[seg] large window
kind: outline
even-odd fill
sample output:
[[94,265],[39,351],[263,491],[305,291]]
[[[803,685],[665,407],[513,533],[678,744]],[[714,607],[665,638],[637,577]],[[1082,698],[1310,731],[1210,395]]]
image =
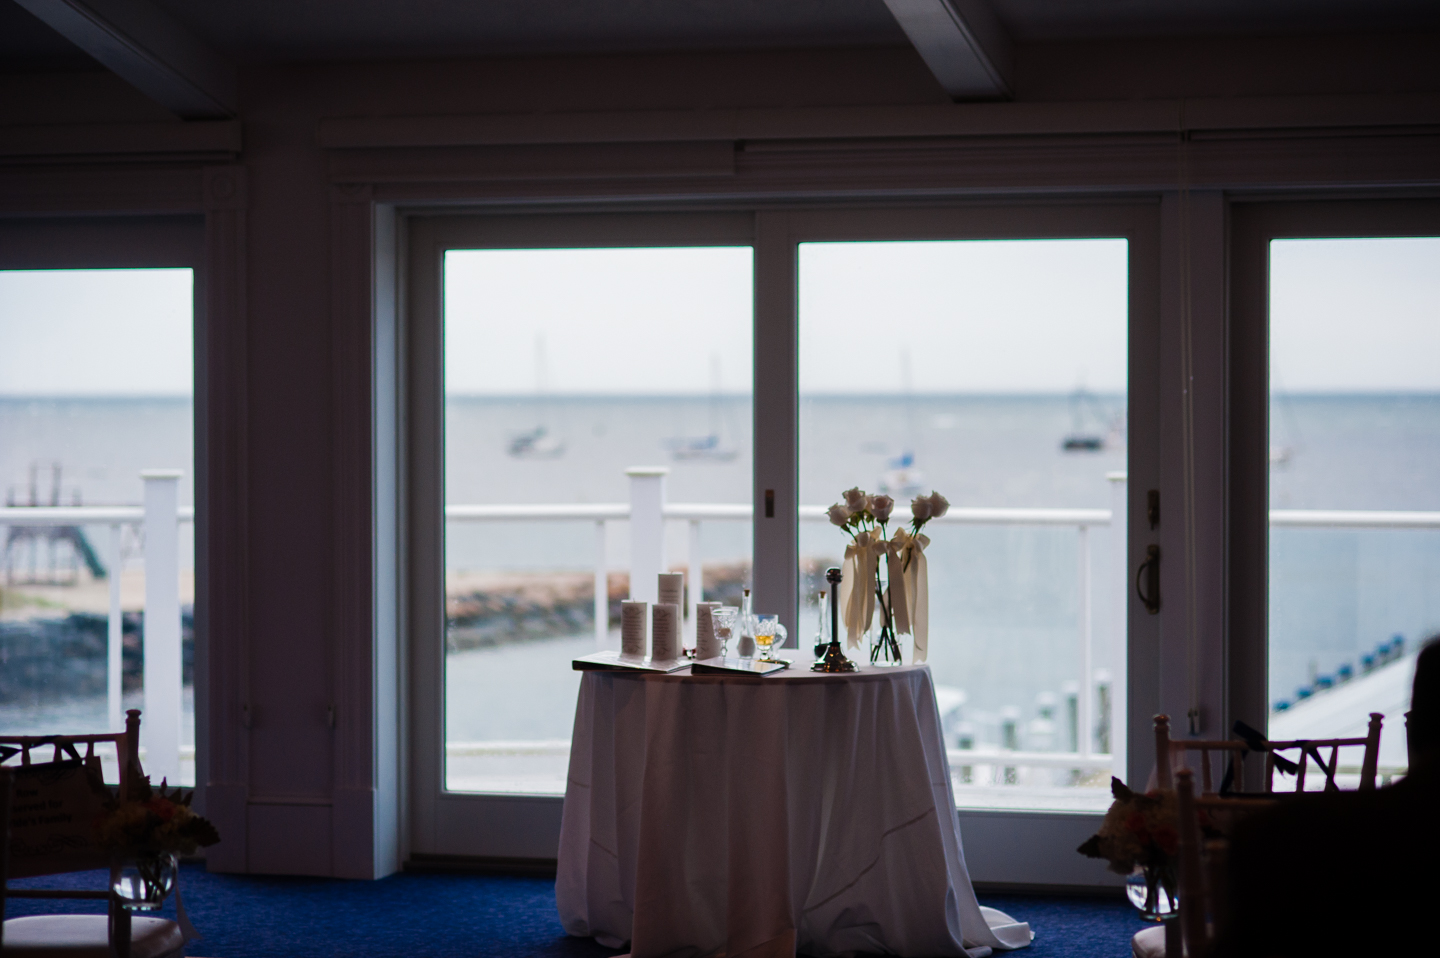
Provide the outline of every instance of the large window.
[[1406,765],[1402,715],[1407,708],[1414,655],[1423,639],[1440,631],[1440,604],[1434,585],[1440,578],[1440,369],[1435,360],[1440,354],[1440,238],[1364,238],[1360,239],[1276,239],[1269,243],[1270,384],[1269,467],[1269,696],[1271,737],[1286,739],[1361,733],[1371,710],[1386,714],[1381,755],[1382,776],[1394,773]]
[[[935,488],[950,498],[952,512],[930,532],[930,652],[961,809],[1005,845],[1043,818],[1074,848],[1105,804],[1111,771],[1126,775],[1127,619],[1126,516],[1135,513],[1127,472],[1154,486],[1155,337],[1158,271],[1153,210],[1130,205],[1089,208],[967,208],[663,214],[414,216],[408,222],[404,471],[407,496],[411,855],[546,858],[555,854],[578,681],[571,658],[616,641],[618,601],[646,585],[628,576],[642,561],[687,574],[688,602],[735,599],[751,584],[758,613],[778,613],[802,662],[816,638],[816,574],[842,557],[845,539],[821,514],[849,486],[891,493],[907,516],[910,497]],[[664,471],[663,535],[658,544],[629,522],[655,472]],[[1066,851],[1040,854],[1051,881],[1090,881]]]
[[[659,467],[671,502],[744,506],[751,500],[752,252],[748,246],[555,249],[451,249],[444,254],[445,686],[446,788],[456,791],[563,795],[579,674],[569,669],[572,657],[618,643],[619,603],[631,595],[629,524],[621,515],[630,500],[628,469]],[[670,521],[665,530],[664,565],[691,574],[692,599],[736,601],[749,580],[750,522],[743,516],[722,521]]]
[[[122,728],[122,708],[142,708],[146,712],[142,738],[148,771],[194,785],[194,692],[193,379],[193,277],[191,269],[0,270],[0,476],[7,519],[0,519],[0,730],[20,734],[89,733]],[[145,689],[143,660],[147,647],[147,557],[158,554],[144,536],[145,470],[176,471],[179,479],[151,478],[174,488],[179,514],[178,540],[165,547],[164,567],[178,567],[180,689]],[[179,766],[153,748],[145,730],[171,728],[179,720]],[[29,511],[58,510],[37,521]]]
[[[1127,460],[1128,245],[1125,239],[863,242],[803,243],[799,249],[800,500],[826,507],[852,486],[893,497],[898,521],[909,521],[911,498],[939,490],[953,511],[929,527],[929,652],[960,804],[973,807],[1105,808],[1113,751],[1124,726],[1113,710],[1125,672],[1125,625],[1115,582],[1124,565],[1107,511],[1123,498]],[[812,635],[824,567],[838,564],[848,536],[822,520],[800,524],[801,618]]]

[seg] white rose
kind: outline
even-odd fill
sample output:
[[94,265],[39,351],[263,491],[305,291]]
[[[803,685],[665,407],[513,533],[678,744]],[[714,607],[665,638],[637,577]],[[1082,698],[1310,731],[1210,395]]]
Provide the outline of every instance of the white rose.
[[839,527],[843,527],[849,519],[850,513],[848,509],[843,505],[838,503],[831,506],[828,511],[828,517],[830,522]]
[[921,496],[912,500],[911,507],[912,515],[916,523],[923,523],[931,517],[931,503],[929,497]]
[[857,486],[843,492],[845,503],[851,514],[865,511],[868,503],[868,497],[865,492],[860,490]]
[[870,498],[870,510],[877,522],[887,522],[894,508],[894,499],[886,495],[877,495]]
[[930,497],[930,516],[937,519],[944,516],[948,512],[949,504],[947,499],[939,493],[932,490]]

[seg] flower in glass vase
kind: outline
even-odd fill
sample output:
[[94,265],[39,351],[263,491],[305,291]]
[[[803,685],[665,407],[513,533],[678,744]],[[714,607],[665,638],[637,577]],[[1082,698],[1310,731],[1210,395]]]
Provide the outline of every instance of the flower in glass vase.
[[[950,503],[937,492],[912,500],[910,528],[900,525],[891,535],[889,525],[896,503],[889,495],[870,495],[856,486],[842,493],[842,501],[831,506],[827,514],[830,522],[845,531],[852,539],[846,549],[844,578],[841,584],[839,602],[850,648],[858,647],[861,635],[870,634],[870,657],[873,664],[900,664],[903,659],[898,637],[909,633],[913,638],[913,661],[925,661],[928,642],[928,578],[924,551],[931,540],[920,531],[929,520],[945,515]],[[877,609],[880,622],[878,631],[873,628]]]
[[131,787],[128,797],[117,796],[108,802],[97,824],[98,842],[113,856],[112,887],[128,909],[147,910],[158,908],[174,885],[176,878],[176,855],[192,855],[199,847],[213,845],[220,839],[213,824],[190,808],[194,790],[168,789],[165,779],[157,789],[152,787],[148,778],[136,774],[138,784]]
[[1133,791],[1117,778],[1112,778],[1112,803],[1098,832],[1076,849],[1085,856],[1107,860],[1108,870],[1137,879],[1127,888],[1132,902],[1145,917],[1159,920],[1173,915],[1178,907],[1178,807],[1176,793],[1171,790],[1155,790],[1145,793]]

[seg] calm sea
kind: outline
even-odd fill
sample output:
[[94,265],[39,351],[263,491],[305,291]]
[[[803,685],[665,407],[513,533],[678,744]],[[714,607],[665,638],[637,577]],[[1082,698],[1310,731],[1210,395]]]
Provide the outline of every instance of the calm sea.
[[[873,490],[907,453],[924,489],[938,488],[957,506],[1109,507],[1107,472],[1125,469],[1124,440],[1099,452],[1063,452],[1061,438],[1076,431],[1103,436],[1124,410],[1122,397],[816,397],[801,402],[800,490],[803,503],[828,505],[852,484]],[[751,407],[746,398],[549,397],[509,399],[454,398],[447,404],[447,499],[459,502],[621,502],[626,500],[626,466],[668,464],[671,502],[749,502],[751,495]],[[932,527],[930,660],[938,683],[965,690],[967,715],[989,739],[1005,709],[1033,718],[1039,698],[1079,679],[1080,539],[1075,529]],[[1440,628],[1440,532],[1418,530],[1363,532],[1277,529],[1272,535],[1271,692],[1276,700],[1399,633],[1411,642]],[[1272,502],[1277,508],[1440,509],[1440,396],[1291,396],[1272,405]],[[61,502],[139,503],[141,468],[178,466],[187,470],[181,501],[191,503],[191,406],[184,400],[0,400],[0,482],[18,503],[28,500],[32,464],[41,501],[49,502],[54,463],[60,464]],[[448,684],[451,739],[567,738],[577,680],[568,659],[594,645],[586,634],[453,654]],[[446,562],[453,571],[588,571],[596,549],[592,524],[505,523],[486,526],[451,524]],[[1100,664],[1115,646],[1111,545],[1106,529],[1091,531],[1094,627]],[[699,545],[705,562],[746,560],[751,546],[748,522],[704,524]],[[839,558],[844,536],[826,525],[805,524],[801,530],[801,555],[824,563]],[[612,524],[607,561],[621,569],[627,561],[624,523]],[[34,715],[0,705],[0,727],[27,726]],[[509,448],[541,428],[538,456],[514,456]],[[672,448],[686,443],[712,446],[709,458],[676,459]],[[51,703],[78,722],[103,703]],[[668,541],[672,562],[684,559],[683,529]],[[800,631],[807,640],[815,630],[813,605],[804,610]]]

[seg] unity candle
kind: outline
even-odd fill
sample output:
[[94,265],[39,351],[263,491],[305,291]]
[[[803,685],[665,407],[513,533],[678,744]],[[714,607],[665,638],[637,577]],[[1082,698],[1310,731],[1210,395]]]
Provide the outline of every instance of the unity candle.
[[681,650],[679,605],[673,603],[659,602],[652,607],[651,658],[655,661],[669,661],[679,659]]
[[647,616],[648,604],[643,601],[626,600],[622,603],[621,648],[622,654],[643,657],[647,654]]
[[673,604],[680,608],[684,607],[684,583],[685,577],[683,573],[660,573],[658,577],[658,583],[657,602]]
[[720,608],[723,603],[715,602],[702,602],[697,604],[695,660],[702,660],[721,656],[721,645],[714,631],[714,624],[711,615],[712,610]]

